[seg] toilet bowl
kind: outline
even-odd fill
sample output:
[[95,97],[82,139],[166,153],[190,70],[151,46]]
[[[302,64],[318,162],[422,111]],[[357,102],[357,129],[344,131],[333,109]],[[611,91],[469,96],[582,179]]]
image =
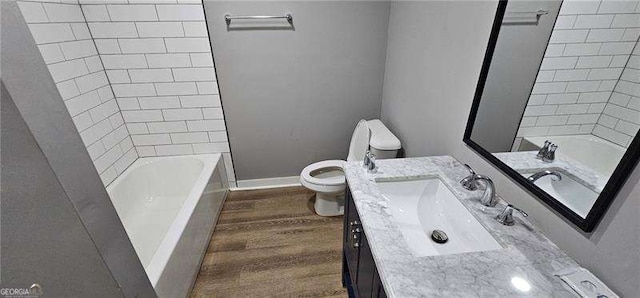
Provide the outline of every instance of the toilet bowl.
[[[314,163],[304,168],[300,176],[300,181],[303,186],[316,192],[316,196],[314,208],[316,213],[321,216],[335,216],[344,214],[344,195],[346,184],[346,180],[343,169],[345,161],[341,160],[327,160]],[[376,119],[370,121],[360,120],[356,126],[351,139],[347,161],[361,161],[363,160],[367,150],[369,150],[378,158],[395,158],[400,147],[400,142],[384,125],[380,120]]]

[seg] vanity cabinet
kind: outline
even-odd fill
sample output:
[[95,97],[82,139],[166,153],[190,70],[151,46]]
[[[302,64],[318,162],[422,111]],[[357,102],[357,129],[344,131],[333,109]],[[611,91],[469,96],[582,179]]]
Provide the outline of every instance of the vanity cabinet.
[[343,240],[343,286],[347,287],[350,297],[372,298],[386,297],[382,284],[380,280],[370,248],[357,211],[355,206],[348,185],[345,195],[344,235]]

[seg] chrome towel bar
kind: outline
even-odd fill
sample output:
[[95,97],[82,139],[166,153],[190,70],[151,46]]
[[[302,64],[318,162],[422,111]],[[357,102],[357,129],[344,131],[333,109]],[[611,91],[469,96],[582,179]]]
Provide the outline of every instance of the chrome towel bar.
[[224,17],[227,24],[229,24],[232,20],[237,19],[254,19],[258,20],[267,19],[285,19],[289,22],[292,22],[292,16],[289,12],[283,16],[231,16],[230,14],[226,14]]
[[514,12],[508,12],[504,15],[503,24],[537,24],[541,16],[549,14],[548,10],[540,9],[536,11]]
[[545,15],[549,13],[549,11],[547,10],[540,9],[536,11],[518,12],[507,12],[507,14],[518,15],[523,15],[521,14],[540,16]]

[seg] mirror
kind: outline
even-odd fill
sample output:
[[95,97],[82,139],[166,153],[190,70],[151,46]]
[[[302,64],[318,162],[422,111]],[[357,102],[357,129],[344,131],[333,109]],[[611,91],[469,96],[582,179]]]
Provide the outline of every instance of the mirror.
[[[592,231],[638,161],[640,154],[640,49],[638,42],[640,31],[640,1],[593,1],[500,1],[485,57],[464,138],[464,142],[567,219],[586,232]],[[544,150],[545,141],[550,142],[549,150]]]

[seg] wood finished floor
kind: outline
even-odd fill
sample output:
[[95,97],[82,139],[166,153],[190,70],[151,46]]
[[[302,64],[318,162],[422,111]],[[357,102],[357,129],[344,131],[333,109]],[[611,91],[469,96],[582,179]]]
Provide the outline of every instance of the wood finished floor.
[[341,283],[342,247],[342,217],[320,217],[313,212],[314,193],[300,187],[278,189],[231,192],[224,205],[192,292],[191,297],[348,297]]

